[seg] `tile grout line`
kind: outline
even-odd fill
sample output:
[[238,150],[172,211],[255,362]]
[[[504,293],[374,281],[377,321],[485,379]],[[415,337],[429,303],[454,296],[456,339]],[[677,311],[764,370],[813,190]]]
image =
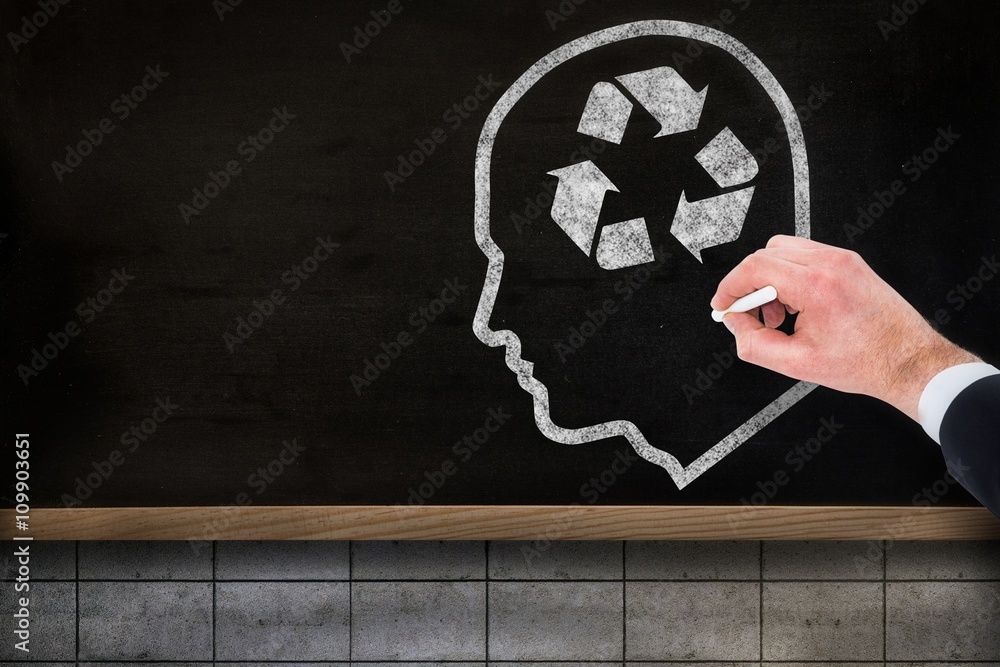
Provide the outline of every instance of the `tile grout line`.
[[489,638],[490,634],[489,601],[490,585],[490,576],[489,561],[490,543],[489,539],[484,541],[485,555],[485,647],[485,665],[489,667],[491,659],[490,654]]
[[353,540],[348,540],[348,571],[349,603],[348,617],[349,624],[348,661],[353,663],[353,590]]
[[216,564],[217,558],[217,540],[213,540],[212,545],[212,661],[214,665],[217,656],[216,649],[216,588],[217,568]]
[[882,539],[882,591],[883,613],[883,665],[887,664],[887,606],[886,602],[887,598],[887,541]]
[[626,581],[626,540],[622,540],[622,666],[625,667],[627,659],[627,614]]
[[80,583],[79,560],[80,540],[75,541],[75,580],[74,584],[75,592],[75,630],[76,634],[75,649],[75,658],[78,663],[80,659]]
[[758,540],[759,547],[758,551],[759,565],[758,571],[759,577],[759,662],[762,667],[764,662],[763,653],[764,646],[763,637],[763,580],[764,559],[763,540]]

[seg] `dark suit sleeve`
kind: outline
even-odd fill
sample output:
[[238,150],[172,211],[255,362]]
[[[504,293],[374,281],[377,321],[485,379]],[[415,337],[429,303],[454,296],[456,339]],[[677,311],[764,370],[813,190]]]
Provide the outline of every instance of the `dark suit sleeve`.
[[994,375],[976,381],[960,393],[946,410],[940,429],[940,442],[951,475],[998,517],[1000,517],[1000,375]]

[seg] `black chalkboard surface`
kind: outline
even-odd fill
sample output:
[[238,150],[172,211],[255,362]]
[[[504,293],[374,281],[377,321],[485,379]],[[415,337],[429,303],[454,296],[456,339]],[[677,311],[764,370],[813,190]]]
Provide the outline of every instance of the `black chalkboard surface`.
[[489,3],[151,2],[4,2],[2,143],[3,400],[6,431],[31,434],[35,506],[459,504],[975,505],[949,476],[938,447],[904,416],[871,399],[803,386],[735,359],[731,335],[710,319],[708,302],[721,276],[775,233],[796,234],[855,249],[944,333],[988,359],[1000,359],[996,159],[1000,151],[997,4],[871,0],[789,3],[761,0]]

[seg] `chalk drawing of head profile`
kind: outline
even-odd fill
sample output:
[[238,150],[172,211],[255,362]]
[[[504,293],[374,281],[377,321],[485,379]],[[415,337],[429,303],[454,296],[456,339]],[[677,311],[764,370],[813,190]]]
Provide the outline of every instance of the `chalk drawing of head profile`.
[[[578,56],[609,45],[654,37],[678,38],[716,47],[748,71],[776,110],[787,137],[791,167],[794,234],[808,238],[810,234],[808,165],[803,134],[797,110],[773,75],[753,53],[733,37],[709,27],[677,21],[649,20],[604,29],[574,40],[543,57],[515,81],[491,110],[479,138],[475,164],[475,237],[489,264],[473,325],[474,334],[489,347],[505,347],[505,361],[522,388],[532,396],[534,419],[541,432],[553,442],[575,445],[623,435],[642,458],[665,469],[679,489],[684,488],[816,387],[801,381],[784,392],[686,466],[675,456],[652,445],[635,422],[617,419],[572,429],[558,426],[551,418],[549,388],[535,376],[534,364],[522,357],[522,340],[512,329],[491,329],[491,320],[505,269],[505,255],[491,233],[491,171],[498,132],[515,105],[545,76]],[[681,136],[697,128],[706,97],[713,94],[708,85],[696,91],[667,57],[658,65],[636,69],[625,63],[614,76],[594,82],[579,113],[578,134],[610,144],[619,144],[637,107],[660,126],[655,138]],[[559,179],[545,222],[560,228],[574,248],[603,270],[612,271],[652,265],[658,261],[646,222],[641,216],[598,226],[605,192],[618,192],[616,185],[592,160],[573,160],[544,172]],[[694,200],[681,193],[668,232],[700,263],[703,251],[739,238],[755,189],[752,183],[759,170],[757,158],[728,126],[715,134],[696,154],[696,160],[721,191],[715,196]]]

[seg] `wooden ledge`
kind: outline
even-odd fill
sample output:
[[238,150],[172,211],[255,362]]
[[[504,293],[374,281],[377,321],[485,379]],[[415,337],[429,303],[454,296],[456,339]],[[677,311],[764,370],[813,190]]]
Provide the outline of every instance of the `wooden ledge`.
[[79,508],[49,508],[31,509],[28,532],[14,532],[14,510],[0,510],[4,539],[27,535],[39,540],[305,540],[432,539],[457,540],[617,540],[630,539],[713,540],[751,539],[778,540],[1000,540],[1000,521],[987,510],[979,507],[841,506],[476,506],[251,506]]

